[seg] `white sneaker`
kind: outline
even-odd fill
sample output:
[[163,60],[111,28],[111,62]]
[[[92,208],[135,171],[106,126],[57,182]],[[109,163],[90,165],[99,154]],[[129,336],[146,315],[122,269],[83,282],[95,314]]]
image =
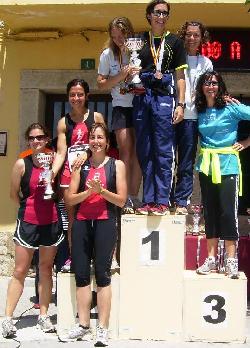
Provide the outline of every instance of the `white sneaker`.
[[69,258],[69,260],[68,258],[63,266],[62,265],[61,272],[64,273],[71,273],[71,258]]
[[54,326],[51,321],[49,316],[47,315],[39,315],[37,325],[36,327],[46,333],[54,333],[56,331]]
[[104,347],[108,346],[108,329],[97,326],[96,331],[96,340],[95,347]]
[[238,259],[234,258],[227,258],[226,263],[226,273],[229,278],[233,279],[237,279],[239,278],[238,267]]
[[71,342],[83,340],[84,341],[90,341],[92,338],[92,333],[90,328],[85,328],[77,324],[77,325],[72,328],[72,329],[68,331],[67,335],[63,336],[60,336],[60,340],[63,342]]
[[2,336],[5,338],[10,338],[14,336],[15,336],[17,330],[15,326],[14,325],[12,318],[8,317],[7,317],[3,320],[2,325]]
[[214,257],[208,257],[203,264],[198,268],[197,268],[196,272],[199,274],[206,275],[210,273],[210,272],[217,271],[217,262],[216,262]]
[[118,263],[116,259],[113,259],[111,265],[111,270],[115,270],[120,268]]

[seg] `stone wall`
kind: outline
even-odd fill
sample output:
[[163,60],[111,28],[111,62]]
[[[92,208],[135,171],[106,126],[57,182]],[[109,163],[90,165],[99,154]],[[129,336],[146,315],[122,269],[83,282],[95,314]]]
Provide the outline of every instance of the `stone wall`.
[[12,239],[13,235],[13,231],[0,231],[0,276],[9,276],[13,273],[14,265],[14,244]]

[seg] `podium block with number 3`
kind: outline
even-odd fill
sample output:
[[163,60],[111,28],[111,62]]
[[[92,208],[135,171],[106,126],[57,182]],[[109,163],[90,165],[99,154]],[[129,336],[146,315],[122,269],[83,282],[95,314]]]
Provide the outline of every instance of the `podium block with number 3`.
[[185,217],[181,216],[169,216],[159,217],[128,215],[122,216],[121,241],[120,296],[119,338],[130,339],[136,339],[179,340],[182,333],[182,311],[183,289],[184,251],[184,241]]
[[193,271],[185,271],[184,276],[184,334],[185,340],[190,341],[223,342],[245,342],[245,331],[247,303],[247,280],[244,273],[240,273],[240,279],[229,279],[224,274],[212,273],[208,275],[198,275]]

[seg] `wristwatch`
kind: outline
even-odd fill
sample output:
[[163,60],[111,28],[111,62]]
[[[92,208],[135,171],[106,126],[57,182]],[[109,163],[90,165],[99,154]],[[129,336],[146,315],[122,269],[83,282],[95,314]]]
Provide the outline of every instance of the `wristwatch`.
[[178,101],[177,106],[179,106],[183,108],[183,111],[186,107],[186,103],[184,103],[179,102]]

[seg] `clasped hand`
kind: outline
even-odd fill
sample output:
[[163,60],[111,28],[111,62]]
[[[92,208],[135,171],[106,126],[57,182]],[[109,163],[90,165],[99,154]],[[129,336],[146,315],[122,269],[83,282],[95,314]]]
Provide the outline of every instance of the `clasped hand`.
[[100,193],[103,187],[103,186],[100,180],[98,179],[90,179],[86,182],[86,186],[92,191],[90,192],[96,193]]

